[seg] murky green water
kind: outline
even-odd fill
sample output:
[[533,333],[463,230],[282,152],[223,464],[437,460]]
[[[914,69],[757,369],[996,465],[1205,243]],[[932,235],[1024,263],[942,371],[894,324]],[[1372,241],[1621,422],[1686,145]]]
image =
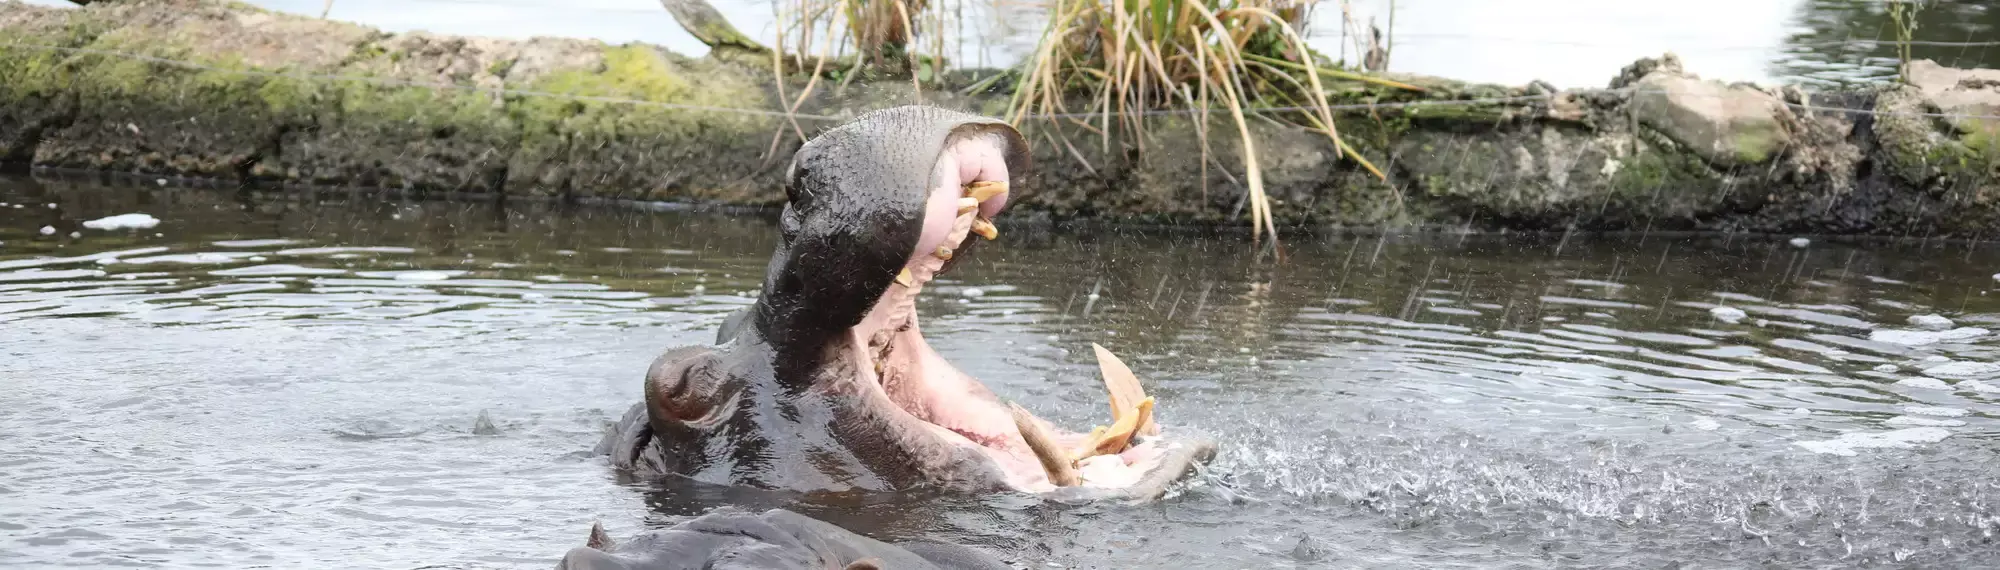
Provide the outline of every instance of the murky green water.
[[[881,537],[929,535],[989,546],[1030,567],[1641,568],[1688,567],[1983,567],[1998,559],[2000,344],[1996,280],[2000,250],[1989,244],[1897,242],[1787,244],[1782,236],[1293,237],[1286,265],[1255,261],[1240,238],[1107,232],[1052,232],[1014,227],[922,304],[931,343],[965,370],[1051,419],[1078,426],[1102,413],[1090,342],[1116,350],[1155,388],[1163,421],[1217,436],[1219,460],[1163,503],[1141,507],[1044,505],[1021,497],[852,497],[801,506],[783,494],[618,482],[588,451],[605,423],[636,399],[643,367],[665,347],[709,341],[722,314],[748,303],[775,233],[764,219],[527,204],[401,201],[363,194],[278,195],[167,188],[121,188],[0,180],[0,564],[1,567],[548,567],[598,520],[618,534],[671,524],[715,505],[788,506]],[[145,231],[82,229],[80,222],[134,211],[162,220]],[[1906,319],[1935,312],[1956,322],[1924,331]],[[483,411],[499,434],[472,434]]]

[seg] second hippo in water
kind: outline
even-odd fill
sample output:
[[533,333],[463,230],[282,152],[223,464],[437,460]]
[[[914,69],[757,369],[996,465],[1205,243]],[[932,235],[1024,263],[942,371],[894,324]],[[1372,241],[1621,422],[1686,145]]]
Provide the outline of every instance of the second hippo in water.
[[[914,304],[923,286],[967,257],[976,236],[996,237],[992,221],[1008,204],[1009,182],[1028,167],[1026,142],[1005,122],[931,107],[911,106],[871,112],[808,141],[795,155],[786,186],[787,204],[780,218],[781,238],[754,306],[725,323],[719,345],[670,350],[647,373],[644,402],[633,407],[600,447],[616,467],[640,476],[679,475],[710,483],[808,491],[893,491],[929,487],[973,491],[1012,490],[1074,497],[1150,499],[1214,452],[1206,440],[1143,435],[1112,443],[1114,460],[1096,460],[1078,477],[1047,465],[1050,447],[1093,449],[1086,435],[1064,432],[1041,420],[1015,414],[978,380],[958,370],[924,341]],[[1039,458],[1029,439],[1044,441]]]
[[556,566],[557,570],[1006,570],[1011,568],[984,551],[960,545],[930,541],[880,542],[791,511],[775,509],[759,514],[730,509],[713,512],[663,530],[648,531],[623,541],[613,541],[601,527],[593,527],[585,546],[571,549]]

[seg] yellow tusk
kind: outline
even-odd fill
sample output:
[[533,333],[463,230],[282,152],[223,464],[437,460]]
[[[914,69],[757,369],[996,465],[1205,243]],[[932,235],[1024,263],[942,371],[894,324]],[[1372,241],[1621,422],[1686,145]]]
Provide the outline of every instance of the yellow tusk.
[[1048,434],[1029,412],[1017,404],[1009,402],[1009,409],[1015,423],[1025,442],[1034,453],[1044,469],[1052,484],[1061,487],[1075,486],[1081,483],[1081,479],[1065,452],[1058,447],[1053,437]]
[[1122,410],[1114,424],[1100,430],[1093,430],[1088,438],[1071,454],[1076,461],[1098,455],[1114,455],[1122,452],[1129,448],[1133,439],[1142,427],[1150,423],[1155,402],[1153,398],[1145,397],[1135,408]]
[[896,282],[906,287],[915,287],[915,280],[908,268],[905,268],[900,271],[896,278]]
[[963,215],[975,211],[979,206],[979,202],[973,198],[969,197],[959,198],[957,211],[958,215]]
[[965,186],[967,195],[976,201],[974,203],[983,203],[995,196],[1009,193],[1008,181],[979,181]]
[[[1126,412],[1138,408],[1141,401],[1147,398],[1139,379],[1121,360],[1100,345],[1093,343],[1092,347],[1099,363],[1101,376],[1109,396],[1114,423],[1123,418]],[[1158,425],[1151,422],[1150,413],[1147,418],[1136,426],[1134,432],[1140,435],[1157,435],[1160,431]]]
[[990,221],[984,218],[976,218],[973,222],[970,229],[972,233],[976,234],[987,240],[995,240],[998,236],[998,230]]

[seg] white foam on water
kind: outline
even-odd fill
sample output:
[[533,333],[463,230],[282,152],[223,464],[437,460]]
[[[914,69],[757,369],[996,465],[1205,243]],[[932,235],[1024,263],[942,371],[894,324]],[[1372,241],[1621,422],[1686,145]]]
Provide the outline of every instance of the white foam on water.
[[1946,341],[1963,340],[1985,336],[1991,332],[1986,329],[1973,327],[1963,327],[1942,331],[1908,330],[1887,329],[1870,331],[1869,340],[1908,346],[1921,346]]
[[142,213],[127,213],[83,222],[82,227],[101,230],[142,229],[153,228],[159,224],[160,220],[150,215]]
[[1951,432],[1939,427],[1916,427],[1885,432],[1864,433],[1860,432],[1848,433],[1830,440],[1794,442],[1799,446],[1815,453],[1852,457],[1858,455],[1858,450],[1867,449],[1910,449],[1922,444],[1936,443],[1950,437]]
[[1938,331],[1950,329],[1956,324],[1949,319],[1935,314],[1926,314],[1924,315],[1913,315],[1907,318],[1907,322],[1911,325],[1922,329]]
[[1962,417],[1969,413],[1966,409],[1932,406],[1907,406],[1903,409],[1906,413],[1920,415],[1944,417]]
[[1964,420],[1948,419],[1906,415],[1893,417],[1885,421],[1884,424],[1893,427],[1961,427],[1967,424]]
[[1691,422],[1692,428],[1703,431],[1713,431],[1720,428],[1721,424],[1716,419],[1705,417],[1700,417]]
[[1966,380],[1958,383],[1955,387],[1960,390],[1970,391],[1989,394],[2000,394],[2000,386],[1996,386],[1979,380]]
[[394,276],[394,279],[400,281],[436,281],[447,280],[456,275],[464,274],[466,272],[460,271],[413,271],[399,273]]
[[1747,317],[1747,313],[1739,309],[1723,306],[1720,306],[1709,309],[1711,316],[1718,320],[1733,324]]
[[1924,374],[1937,377],[1954,378],[1973,378],[1990,377],[2000,373],[2000,363],[1964,361],[1953,361],[1923,369]]
[[1943,381],[1933,378],[1912,377],[1900,380],[1894,384],[1903,387],[1938,390],[1949,390],[1952,388]]

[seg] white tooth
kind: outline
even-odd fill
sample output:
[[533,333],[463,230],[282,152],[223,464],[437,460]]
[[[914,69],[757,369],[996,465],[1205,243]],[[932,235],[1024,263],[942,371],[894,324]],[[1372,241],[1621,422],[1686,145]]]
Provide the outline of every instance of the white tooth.
[[934,253],[934,256],[942,260],[948,261],[953,258],[954,252],[950,246],[944,245],[940,245]]
[[973,211],[979,207],[980,202],[972,197],[964,197],[959,199],[957,212],[960,216]]
[[997,228],[987,219],[982,217],[974,219],[970,231],[980,236],[987,240],[993,240],[997,238],[998,234]]

